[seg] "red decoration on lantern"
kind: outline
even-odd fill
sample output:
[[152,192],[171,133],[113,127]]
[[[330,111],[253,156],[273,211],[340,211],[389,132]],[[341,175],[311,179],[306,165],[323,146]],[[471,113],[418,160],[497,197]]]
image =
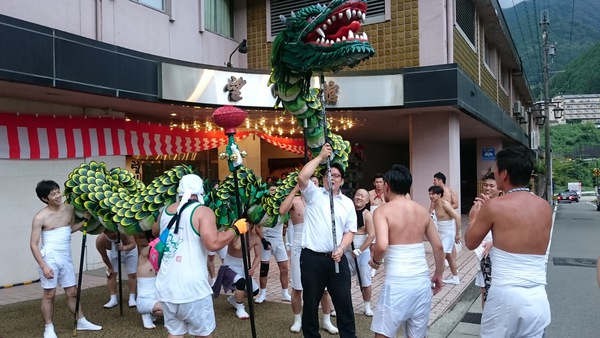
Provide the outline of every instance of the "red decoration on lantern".
[[212,117],[215,122],[215,124],[225,129],[225,134],[235,134],[236,128],[243,123],[249,113],[241,109],[234,106],[224,106],[219,108],[218,108],[213,112]]

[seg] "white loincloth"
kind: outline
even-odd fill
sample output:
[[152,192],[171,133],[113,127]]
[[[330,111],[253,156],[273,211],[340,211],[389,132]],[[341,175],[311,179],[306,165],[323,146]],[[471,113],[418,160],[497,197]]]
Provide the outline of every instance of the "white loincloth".
[[153,309],[154,305],[158,302],[156,294],[156,277],[137,277],[137,311],[141,314],[151,314]]
[[438,231],[443,245],[444,253],[451,253],[455,243],[456,229],[456,224],[454,219],[449,220],[443,220],[445,221],[438,220],[437,225]]
[[[367,287],[371,286],[372,281],[371,274],[371,269],[368,263],[371,257],[370,249],[368,248],[360,254],[356,259],[358,263],[358,270],[360,273],[360,282],[357,276],[357,283],[360,283],[361,287]],[[351,250],[345,252],[349,267],[350,272],[352,276],[356,275],[356,266]],[[365,241],[369,234],[355,234],[353,241],[354,247],[355,249],[359,249],[363,245]]]
[[44,230],[41,232],[42,238],[42,246],[40,250],[41,255],[47,266],[53,270],[54,278],[50,279],[45,278],[42,268],[38,267],[40,279],[40,285],[45,289],[54,289],[59,285],[64,288],[76,285],[75,271],[73,265],[71,253],[71,226],[65,226],[49,230]]
[[390,337],[396,337],[398,330],[402,325],[404,336],[417,337],[425,337],[426,335],[432,298],[431,282],[423,243],[405,245],[390,245],[385,257],[386,279],[378,300],[371,326],[371,331]]
[[493,247],[490,253],[492,264],[492,283],[483,313],[481,325],[481,337],[543,337],[544,329],[550,324],[551,316],[549,304],[545,288],[546,280],[546,255],[520,254],[515,254]]
[[[245,278],[244,266],[243,263],[243,259],[231,256],[230,254],[226,254],[223,265],[226,265],[237,274],[233,281],[234,285],[239,279]],[[253,292],[258,290],[259,286],[251,276],[253,287]],[[234,289],[233,285],[232,286]]]

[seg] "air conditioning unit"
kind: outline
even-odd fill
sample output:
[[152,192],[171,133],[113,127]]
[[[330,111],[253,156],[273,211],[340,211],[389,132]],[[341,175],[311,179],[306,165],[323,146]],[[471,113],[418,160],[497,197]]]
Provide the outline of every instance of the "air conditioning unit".
[[514,101],[513,104],[513,116],[519,116],[522,114],[523,110],[523,108],[520,101]]

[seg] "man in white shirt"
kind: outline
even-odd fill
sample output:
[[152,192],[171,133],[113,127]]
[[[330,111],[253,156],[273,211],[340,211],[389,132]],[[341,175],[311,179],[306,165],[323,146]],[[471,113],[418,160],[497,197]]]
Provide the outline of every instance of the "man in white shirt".
[[[344,177],[344,170],[339,164],[333,163],[330,170],[332,181],[330,183],[326,172],[323,181],[324,188],[317,187],[310,179],[316,168],[331,155],[332,150],[330,145],[326,143],[316,157],[305,165],[298,175],[298,184],[306,202],[302,242],[303,248],[300,259],[304,307],[302,318],[302,329],[304,337],[319,337],[318,305],[325,289],[328,289],[337,313],[339,333],[341,337],[356,337],[356,333],[351,291],[351,277],[347,259],[344,254],[345,249],[350,246],[357,228],[357,219],[353,201],[341,193],[339,188],[343,185]],[[333,193],[334,215],[336,239],[335,244],[333,239],[329,189],[330,185]],[[339,263],[339,272],[335,272],[335,263]]]

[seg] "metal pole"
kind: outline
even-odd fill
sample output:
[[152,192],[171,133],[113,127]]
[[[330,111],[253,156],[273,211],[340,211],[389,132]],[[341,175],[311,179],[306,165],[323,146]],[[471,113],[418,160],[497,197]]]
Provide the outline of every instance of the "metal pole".
[[[358,260],[358,257],[355,257],[354,260],[356,268],[356,272],[361,293],[363,292],[363,287],[362,278],[360,272]],[[352,252],[356,249],[355,248],[354,242],[351,242],[351,246]]]
[[304,153],[304,164],[308,163],[308,145],[307,134],[308,124],[307,119],[303,119],[303,138],[305,150]]
[[83,233],[80,260],[78,280],[77,288],[76,301],[74,317],[74,327],[73,336],[76,337],[77,335],[77,323],[79,310],[80,306],[81,292],[82,280],[83,268],[86,244],[87,231],[88,221],[84,221],[83,227],[82,229]]
[[[251,264],[247,249],[249,246],[249,237],[244,234],[239,235],[242,248],[242,252],[244,269],[244,274],[246,281],[246,290],[250,320],[252,337],[256,338],[256,332],[254,311],[253,307],[254,303],[253,298],[253,285],[252,280],[249,274],[249,268]],[[233,166],[233,170],[232,172],[234,183],[236,204],[237,218],[241,218],[242,212],[242,206],[239,194],[239,184],[237,176],[237,167]],[[228,146],[231,146],[234,142],[234,133],[228,134],[229,142]],[[227,160],[231,162],[231,159]]]
[[[331,215],[332,229],[333,250],[336,250],[338,245],[337,240],[335,218],[334,206],[333,195],[333,184],[331,172],[331,156],[328,156],[326,161],[327,167],[327,176],[329,184],[328,185]],[[325,143],[331,141],[327,139],[327,130],[326,105],[324,90],[324,76],[322,72],[320,74],[320,93],[322,105],[323,119],[324,127]],[[335,273],[339,273],[339,263],[335,261]],[[330,144],[332,147],[334,146]]]
[[549,73],[548,54],[549,50],[548,39],[548,28],[549,24],[548,17],[548,11],[544,10],[541,14],[542,16],[540,25],[542,26],[543,32],[542,36],[543,40],[543,70],[544,92],[544,109],[546,118],[544,127],[545,135],[545,143],[544,147],[545,155],[546,176],[547,194],[547,200],[552,206],[553,202],[552,175],[552,159],[550,122],[549,109]]
[[[119,299],[120,315],[123,316],[123,300],[122,279],[122,260],[121,251],[118,246],[121,242],[121,239],[120,232],[117,228],[117,241],[116,246],[118,262],[117,261],[118,267],[118,276],[119,282],[118,280],[119,290]],[[114,268],[113,266],[113,270],[114,272]]]

